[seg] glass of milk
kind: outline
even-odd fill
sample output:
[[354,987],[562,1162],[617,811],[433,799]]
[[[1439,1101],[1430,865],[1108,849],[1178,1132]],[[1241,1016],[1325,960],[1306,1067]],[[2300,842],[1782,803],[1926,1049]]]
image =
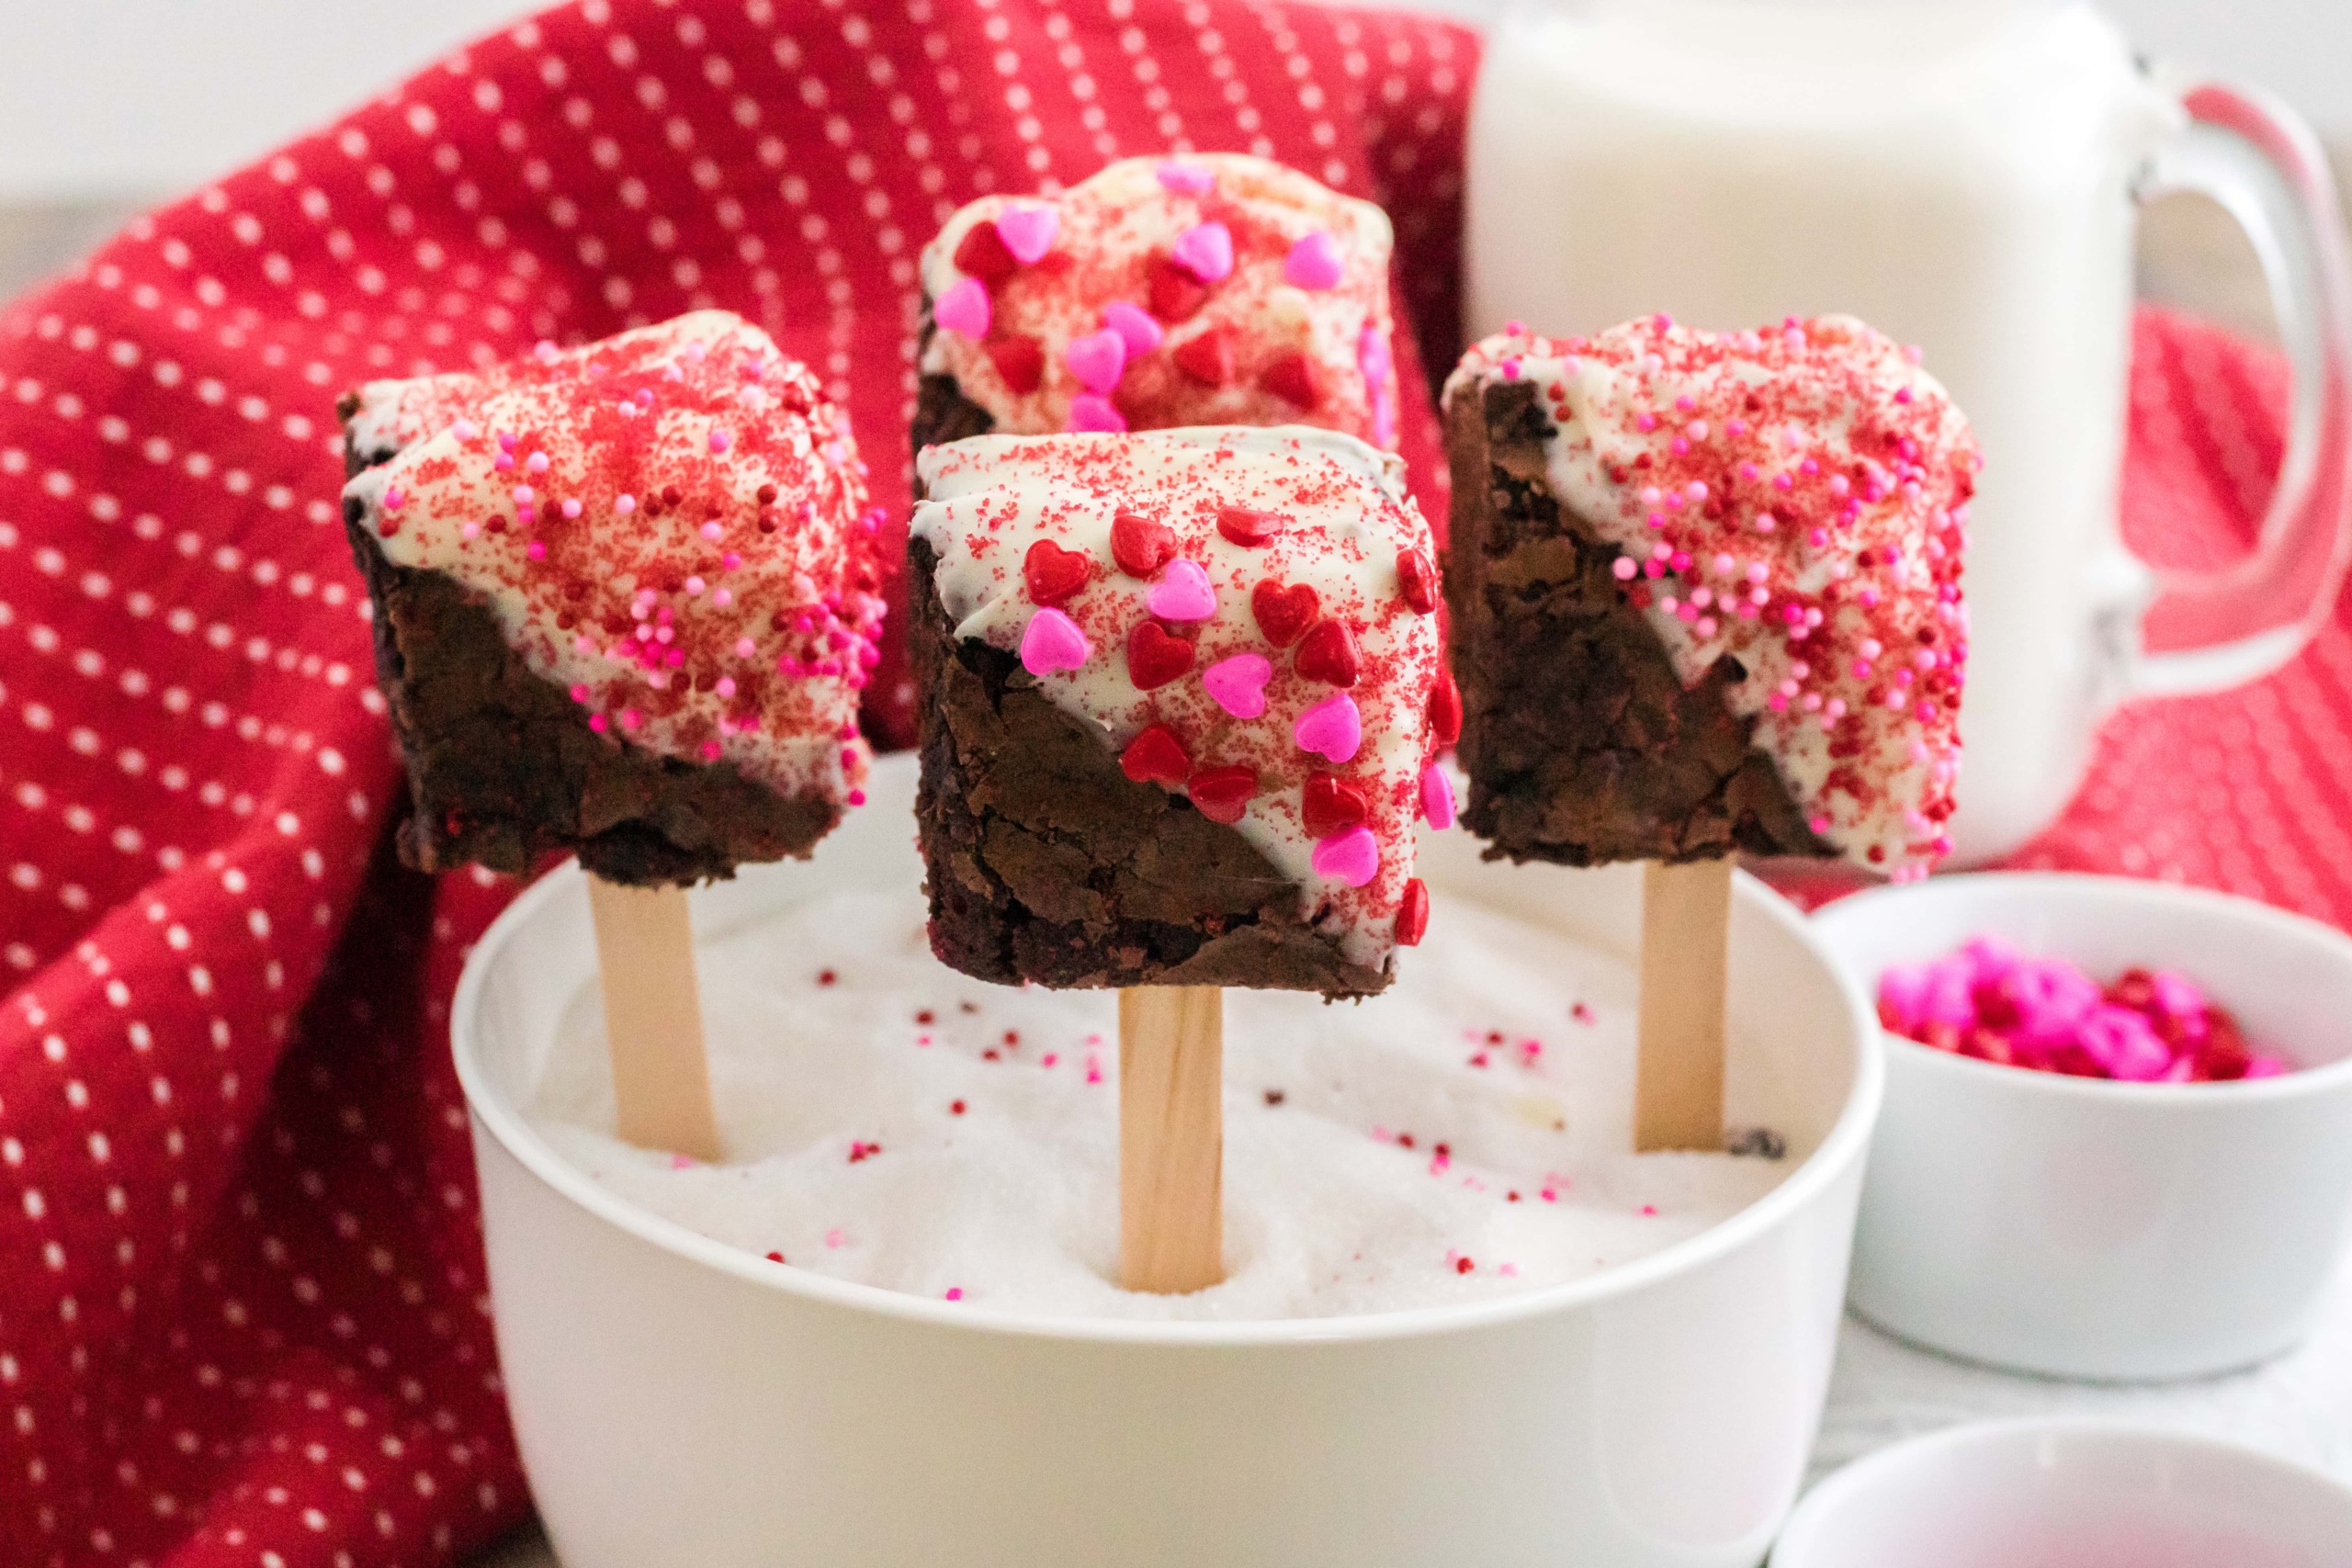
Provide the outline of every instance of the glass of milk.
[[[1954,834],[1962,859],[1986,860],[2017,847],[2056,817],[2077,784],[2098,718],[2124,697],[2215,689],[2256,678],[2291,658],[2327,614],[2352,544],[2346,506],[2352,284],[2327,169],[2307,128],[2261,94],[2138,62],[2115,27],[2086,6],[2060,0],[1575,0],[1517,11],[1494,29],[1475,96],[1469,151],[1466,326],[1477,336],[1515,319],[1554,335],[1586,333],[1660,310],[1695,326],[1736,329],[1794,315],[1849,312],[1914,345],[1973,421],[1985,456],[1966,568],[1973,637],[1962,728],[1968,754]],[[2117,527],[2138,203],[2175,189],[2208,193],[2240,220],[2263,260],[2295,377],[2290,441],[2260,545],[2245,560],[2210,577],[2154,572],[2123,550]]]

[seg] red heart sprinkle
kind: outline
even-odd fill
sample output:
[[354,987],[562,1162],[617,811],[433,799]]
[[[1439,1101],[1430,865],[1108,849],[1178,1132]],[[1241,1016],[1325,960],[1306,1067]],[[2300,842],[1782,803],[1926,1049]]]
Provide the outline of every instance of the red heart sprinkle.
[[1210,288],[1164,254],[1153,260],[1148,279],[1148,300],[1151,313],[1164,321],[1174,322],[1189,318],[1206,299]]
[[1232,335],[1226,328],[1213,327],[1171,350],[1171,357],[1179,368],[1192,379],[1210,387],[1222,387],[1232,379],[1235,367]]
[[1417,877],[1408,880],[1399,906],[1394,929],[1396,944],[1408,947],[1419,945],[1426,931],[1430,908],[1428,891],[1422,880]]
[[1140,580],[1149,580],[1177,553],[1177,540],[1172,527],[1133,512],[1119,512],[1114,516],[1112,533],[1112,548],[1114,560],[1125,573]]
[[1251,604],[1258,626],[1270,643],[1282,649],[1297,640],[1320,613],[1319,596],[1310,585],[1300,583],[1285,587],[1272,578],[1259,581],[1251,591]]
[[1398,555],[1396,565],[1401,596],[1411,609],[1424,615],[1434,613],[1440,594],[1438,575],[1429,557],[1419,548],[1408,548]]
[[1187,673],[1193,666],[1195,651],[1193,642],[1170,634],[1158,622],[1146,620],[1135,627],[1126,642],[1126,661],[1131,681],[1140,690],[1154,690]]
[[1201,770],[1191,777],[1187,790],[1196,808],[1211,820],[1228,825],[1239,821],[1259,787],[1255,770],[1239,764]]
[[1125,776],[1137,783],[1155,782],[1172,788],[1185,784],[1191,766],[1189,756],[1172,729],[1165,724],[1153,724],[1137,735],[1124,750],[1119,761]]
[[958,271],[993,284],[1015,271],[1020,264],[1004,244],[992,221],[975,223],[960,242],[952,260]]
[[1311,361],[1303,354],[1294,353],[1274,362],[1262,373],[1261,383],[1265,389],[1301,409],[1312,410],[1319,400],[1316,374]]
[[1362,825],[1368,818],[1368,804],[1361,788],[1319,772],[1308,774],[1302,791],[1302,815],[1308,834],[1319,839]]
[[1295,658],[1295,668],[1302,676],[1340,687],[1353,686],[1360,674],[1361,661],[1354,636],[1345,622],[1327,618],[1318,622],[1306,633]]
[[1009,390],[1017,395],[1026,395],[1036,390],[1041,383],[1045,362],[1044,351],[1036,340],[1025,335],[1013,335],[989,341],[985,347]]
[[1218,530],[1227,539],[1237,545],[1252,547],[1262,545],[1279,534],[1289,520],[1282,514],[1260,510],[1237,507],[1226,507],[1219,510],[1216,520]]
[[1449,671],[1441,671],[1430,694],[1428,707],[1432,748],[1441,749],[1454,744],[1460,736],[1463,721],[1463,706],[1458,686]]
[[1086,553],[1063,548],[1051,540],[1040,539],[1031,546],[1023,561],[1023,581],[1032,602],[1042,606],[1058,605],[1081,590],[1092,578],[1095,563]]

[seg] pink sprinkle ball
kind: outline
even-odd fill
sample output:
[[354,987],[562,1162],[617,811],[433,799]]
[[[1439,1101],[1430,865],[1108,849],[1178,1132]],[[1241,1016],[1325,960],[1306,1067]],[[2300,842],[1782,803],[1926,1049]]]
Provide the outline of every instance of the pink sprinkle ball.
[[1041,204],[1024,204],[1009,208],[994,220],[998,235],[1012,256],[1023,265],[1035,264],[1051,249],[1059,229],[1059,214],[1054,207]]
[[1338,881],[1350,887],[1363,887],[1377,876],[1380,857],[1377,841],[1368,829],[1359,826],[1329,836],[1315,843],[1310,858],[1315,874],[1326,880]]
[[2195,983],[2174,972],[2132,968],[2105,987],[2066,959],[2029,957],[1996,935],[1974,937],[1956,953],[1928,964],[1891,967],[1880,978],[1878,1006],[1883,1027],[1929,1047],[1998,1064],[2072,1076],[2147,1083],[2228,1081],[2276,1076],[2290,1069],[2282,1059],[2250,1049],[2231,1012],[2211,1000]]
[[1342,691],[1315,705],[1301,715],[1294,727],[1294,739],[1300,749],[1323,757],[1335,764],[1351,761],[1362,745],[1362,716],[1352,698]]
[[1337,287],[1344,274],[1344,262],[1336,239],[1326,231],[1317,230],[1297,240],[1286,255],[1283,273],[1285,282],[1301,288],[1318,291]]
[[1086,392],[1072,396],[1069,405],[1068,425],[1071,433],[1121,434],[1129,429],[1126,418],[1105,398],[1095,393]]
[[992,319],[991,300],[984,284],[978,278],[965,277],[949,286],[933,303],[933,321],[940,329],[954,332],[977,340],[986,337]]
[[1020,657],[1025,669],[1035,676],[1080,669],[1092,651],[1087,638],[1073,620],[1059,610],[1045,607],[1035,614],[1024,629],[1020,646]]
[[1065,360],[1082,386],[1099,395],[1107,396],[1117,385],[1123,375],[1127,356],[1126,338],[1117,330],[1107,328],[1071,339],[1065,350]]
[[1204,194],[1214,186],[1214,175],[1206,166],[1173,160],[1160,163],[1156,171],[1156,176],[1162,187],[1178,194],[1195,195]]
[[1230,231],[1222,222],[1211,221],[1193,226],[1179,235],[1170,248],[1170,258],[1204,284],[1218,283],[1230,275],[1234,265],[1234,249]]
[[1425,766],[1419,779],[1419,795],[1421,815],[1431,828],[1442,830],[1452,827],[1456,818],[1456,804],[1452,784],[1440,765],[1433,761]]
[[1159,322],[1145,310],[1130,302],[1117,299],[1103,307],[1102,319],[1104,327],[1120,337],[1130,360],[1157,349],[1164,340],[1165,331]]

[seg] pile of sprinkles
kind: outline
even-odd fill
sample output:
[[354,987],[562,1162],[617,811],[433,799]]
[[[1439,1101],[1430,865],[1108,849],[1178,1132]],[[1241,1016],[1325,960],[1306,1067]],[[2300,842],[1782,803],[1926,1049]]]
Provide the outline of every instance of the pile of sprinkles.
[[1499,382],[1531,383],[1551,427],[1546,451],[1550,489],[1564,508],[1620,552],[1611,568],[1624,601],[1645,612],[1689,685],[1728,657],[1745,674],[1728,688],[1735,710],[1755,719],[1752,742],[1773,758],[1815,834],[1860,864],[1900,881],[1921,875],[1951,847],[1946,831],[1960,763],[1959,709],[1968,653],[1968,621],[1960,581],[1969,502],[1981,459],[1964,418],[1909,351],[1850,318],[1791,319],[1756,331],[1710,333],[1680,326],[1661,314],[1588,338],[1545,339],[1513,324],[1469,350],[1447,391]]
[[878,660],[885,605],[876,541],[882,513],[871,504],[847,415],[760,330],[727,312],[701,311],[570,351],[543,342],[530,356],[481,373],[373,383],[363,389],[352,430],[362,447],[399,447],[392,461],[361,473],[348,487],[388,559],[451,575],[487,598],[530,670],[568,691],[595,733],[684,759],[729,763],[780,792],[861,804],[869,754],[855,720],[858,698]]
[[1225,428],[1136,435],[983,436],[925,450],[918,468],[929,498],[916,512],[911,532],[935,552],[937,593],[958,635],[1016,652],[1047,697],[1102,733],[1129,778],[1185,794],[1205,817],[1234,826],[1294,881],[1317,928],[1337,934],[1352,962],[1378,966],[1395,946],[1417,944],[1427,924],[1428,891],[1411,874],[1416,818],[1450,827],[1454,797],[1434,758],[1459,735],[1460,698],[1442,661],[1430,534],[1403,489],[1401,463],[1348,436],[1317,431]]
[[1387,448],[1397,439],[1387,274],[1393,234],[1378,207],[1335,194],[1306,175],[1261,158],[1228,152],[1118,161],[1055,197],[984,197],[957,212],[923,253],[922,277],[933,325],[922,368],[947,376],[1006,433],[1108,432],[1193,425],[1306,423],[1348,432]]

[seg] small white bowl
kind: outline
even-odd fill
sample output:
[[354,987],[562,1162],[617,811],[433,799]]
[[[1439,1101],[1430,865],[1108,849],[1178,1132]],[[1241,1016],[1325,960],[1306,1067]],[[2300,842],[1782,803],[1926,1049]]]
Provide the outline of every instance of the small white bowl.
[[1815,918],[1819,933],[1870,994],[1887,967],[1945,956],[1978,932],[1996,932],[2028,953],[2067,958],[2104,981],[2133,965],[2177,969],[2237,1014],[2251,1044],[2284,1056],[2297,1071],[2247,1083],[2163,1085],[2085,1079],[1984,1063],[1885,1034],[1889,1094],[1873,1145],[1858,1236],[1850,1303],[1859,1314],[1906,1339],[1981,1362],[2049,1375],[2105,1380],[2166,1380],[2242,1368],[2290,1348],[2309,1332],[2352,1228],[2352,941],[2335,929],[2236,897],[2143,881],[2061,873],[1954,875],[1872,891],[1835,904]]
[[[470,953],[451,1021],[456,1064],[471,1110],[501,1371],[535,1499],[566,1568],[768,1568],[783,1563],[1030,1568],[1042,1563],[1117,1563],[1123,1568],[1429,1568],[1432,1563],[1610,1563],[1615,1568],[1754,1568],[1795,1498],[1822,1411],[1842,1307],[1852,1221],[1881,1082],[1871,1013],[1800,915],[1751,879],[1736,884],[1733,915],[1730,1101],[1736,1120],[1784,1133],[1792,1168],[1775,1190],[1723,1224],[1634,1263],[1572,1283],[1456,1307],[1352,1317],[1249,1323],[1061,1320],[900,1294],[768,1264],[636,1208],[564,1163],[520,1113],[565,1005],[594,974],[584,884],[567,865],[517,898]],[[869,800],[802,865],[760,868],[693,896],[704,937],[841,888],[915,885],[912,759],[887,758],[873,773]],[[1430,886],[1620,950],[1637,920],[1638,868],[1586,873],[1488,864],[1467,833],[1427,840],[1419,864]]]
[[1851,1464],[1815,1487],[1797,1508],[1770,1559],[1770,1568],[2340,1568],[2352,1562],[2352,1492],[2327,1475],[2235,1444],[2177,1433],[2094,1421],[2038,1419],[1963,1426],[1897,1445]]

